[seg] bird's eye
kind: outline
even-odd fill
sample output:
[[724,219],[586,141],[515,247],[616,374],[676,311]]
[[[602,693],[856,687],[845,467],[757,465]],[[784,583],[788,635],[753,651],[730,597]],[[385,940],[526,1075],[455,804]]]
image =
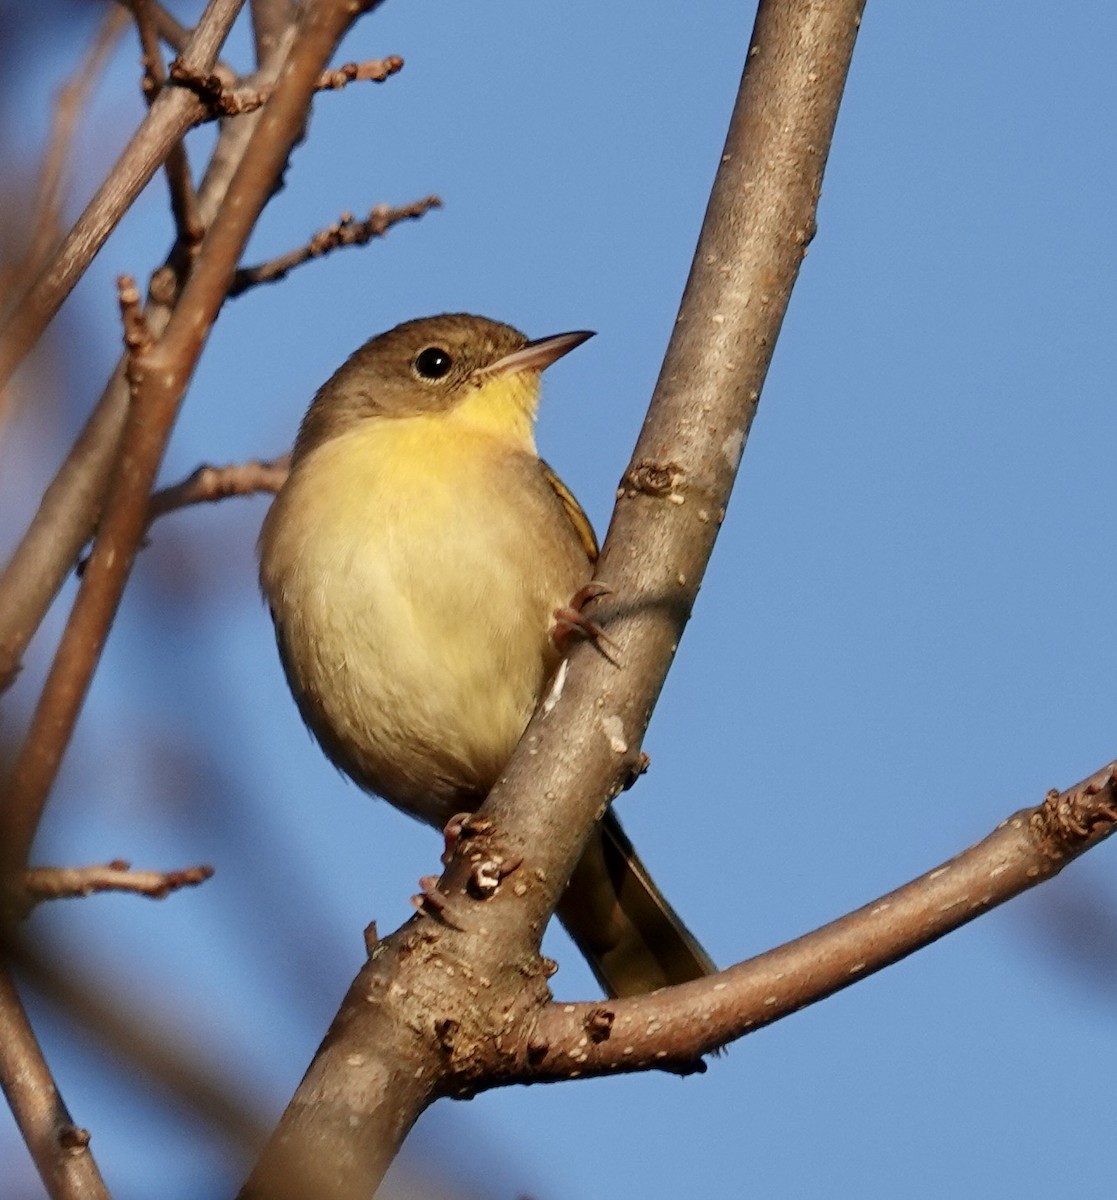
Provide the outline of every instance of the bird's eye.
[[449,353],[441,347],[432,346],[424,349],[416,356],[413,365],[415,372],[422,378],[428,380],[437,380],[446,376],[450,371],[453,365],[453,361]]

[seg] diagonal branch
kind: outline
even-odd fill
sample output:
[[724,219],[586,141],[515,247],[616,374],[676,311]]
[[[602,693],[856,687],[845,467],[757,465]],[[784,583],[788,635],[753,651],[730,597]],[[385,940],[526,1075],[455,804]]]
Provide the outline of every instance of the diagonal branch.
[[[462,1094],[518,1078],[511,1044],[550,1000],[538,942],[601,808],[639,763],[639,742],[693,603],[730,490],[795,278],[813,230],[822,173],[856,37],[863,0],[761,0],[730,129],[679,316],[652,404],[617,506],[598,571],[615,592],[596,614],[620,646],[623,672],[584,647],[573,651],[563,693],[553,707],[539,711],[439,883],[439,899],[372,951],[240,1198],[277,1200],[310,1194],[352,1200],[370,1196],[418,1114],[439,1094]],[[487,899],[473,898],[467,886],[474,867],[487,861],[521,863]]]
[[144,532],[150,492],[186,388],[252,228],[301,133],[319,72],[348,28],[376,0],[311,0],[300,9],[298,35],[229,188],[227,198],[211,225],[193,271],[161,338],[148,350],[141,346],[130,357],[129,372],[132,400],[124,424],[115,476],[99,531],[78,595],[13,770],[7,805],[4,853],[10,870],[25,865],[48,796],[70,738]]
[[695,1069],[701,1055],[816,1002],[909,955],[1054,875],[1117,830],[1117,763],[1111,763],[1064,793],[1052,792],[1040,806],[1014,814],[980,842],[912,882],[800,938],[705,979],[629,1000],[549,1006],[523,1039],[523,1074],[539,1082],[569,1077],[571,1060],[583,1076],[654,1069],[686,1073]]
[[[33,521],[0,575],[0,693],[12,683],[19,669],[22,655],[48,608],[96,528],[128,405],[128,385],[125,377],[126,359],[121,359],[88,420],[45,493]],[[224,124],[198,193],[201,224],[207,225],[216,214],[262,114],[257,112]],[[186,248],[175,241],[165,264],[154,274],[144,316],[157,337],[165,327],[178,298],[184,265],[192,260]],[[259,85],[271,85],[290,46],[291,28],[279,41],[274,54],[257,75]]]
[[[163,89],[105,180],[52,257],[0,327],[0,390],[6,385],[13,372],[25,358],[117,223],[184,133],[190,128],[201,112],[200,100],[184,89]],[[244,0],[210,0],[184,56],[194,70],[209,72]]]
[[34,204],[34,226],[23,261],[12,273],[18,287],[41,268],[46,256],[61,234],[59,223],[62,210],[66,168],[77,127],[90,93],[107,62],[113,48],[126,23],[126,16],[119,8],[106,11],[102,26],[81,64],[56,97],[52,132],[44,158]]
[[434,208],[441,207],[442,203],[439,197],[433,195],[406,205],[394,208],[384,204],[375,206],[364,220],[355,220],[350,213],[343,214],[337,222],[315,234],[304,246],[261,264],[237,269],[228,296],[235,297],[260,284],[282,280],[292,269],[343,247],[363,246],[375,238],[383,237],[394,225],[404,221],[418,219]]
[[19,997],[6,969],[0,966],[0,1084],[51,1200],[111,1200],[89,1149],[89,1133],[74,1124],[47,1067]]

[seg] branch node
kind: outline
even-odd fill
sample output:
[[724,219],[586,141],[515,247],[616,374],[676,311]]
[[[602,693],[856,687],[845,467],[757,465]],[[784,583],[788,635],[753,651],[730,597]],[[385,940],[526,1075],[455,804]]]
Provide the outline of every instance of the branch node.
[[448,1054],[453,1052],[456,1035],[460,1027],[459,1021],[453,1018],[448,1017],[435,1020],[434,1029],[436,1039],[441,1049]]
[[419,879],[420,892],[411,897],[411,903],[420,914],[436,920],[452,928],[462,931],[464,927],[453,918],[450,912],[450,899],[438,889],[439,877],[431,875]]
[[124,342],[130,358],[148,351],[154,343],[154,339],[143,312],[141,304],[141,297],[134,278],[126,274],[118,277],[118,298],[124,331]]
[[610,1009],[599,1007],[591,1010],[587,1015],[584,1022],[584,1027],[591,1041],[596,1044],[606,1041],[611,1035],[615,1015]]
[[58,1143],[61,1148],[73,1154],[81,1153],[87,1149],[91,1141],[91,1134],[87,1129],[68,1123],[62,1125],[58,1132]]
[[686,473],[680,464],[674,462],[658,463],[648,459],[642,459],[625,473],[617,497],[631,498],[640,493],[656,498],[666,498],[679,505],[684,502],[683,491]]
[[224,77],[218,70],[208,73],[198,72],[183,63],[181,57],[175,57],[168,69],[168,83],[190,91],[204,104],[210,119],[237,114],[241,110],[238,106],[237,94],[227,85],[232,81]]
[[1068,852],[1076,852],[1081,845],[1109,832],[1117,819],[1117,773],[1110,767],[1105,772],[1096,774],[1080,785],[1061,793],[1056,788],[1048,792],[1043,802],[1035,811],[1032,818],[1033,827],[1039,835],[1041,848],[1052,858],[1063,858]]
[[472,867],[467,886],[470,893],[477,899],[488,899],[496,893],[502,880],[522,866],[523,858],[520,854],[505,858],[498,855],[491,858],[478,861]]

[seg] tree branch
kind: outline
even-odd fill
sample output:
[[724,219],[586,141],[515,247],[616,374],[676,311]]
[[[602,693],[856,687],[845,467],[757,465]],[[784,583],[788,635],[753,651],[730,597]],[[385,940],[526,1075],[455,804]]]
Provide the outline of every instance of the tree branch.
[[[23,653],[48,608],[96,528],[128,405],[127,358],[121,359],[91,415],[43,497],[33,521],[0,576],[0,693],[7,688],[16,676]],[[262,114],[257,112],[224,124],[199,191],[199,217],[204,227],[214,218]],[[164,266],[154,274],[145,318],[155,337],[160,336],[178,299],[183,270],[193,261],[188,249],[176,241]],[[256,75],[259,83],[270,86],[290,45],[291,29],[280,41],[274,58]]]
[[[172,82],[193,92],[204,106],[204,112],[195,124],[251,113],[264,105],[271,89],[265,87],[241,86],[227,87],[218,74],[197,73],[189,70],[177,61],[171,65],[170,76]],[[362,81],[383,82],[403,69],[404,59],[394,55],[380,60],[368,60],[361,63],[351,62],[321,73],[315,91],[339,90],[353,82]]]
[[229,291],[230,298],[238,296],[256,285],[281,280],[294,268],[343,247],[363,246],[375,238],[383,237],[392,226],[406,220],[418,219],[432,209],[443,206],[440,198],[433,195],[404,206],[394,208],[382,204],[373,208],[366,219],[357,222],[349,213],[343,214],[337,222],[315,234],[305,246],[256,266],[238,268]]
[[[346,1200],[369,1196],[419,1113],[434,1098],[516,1078],[493,1064],[519,1062],[512,1047],[550,999],[538,941],[603,806],[638,765],[643,731],[694,600],[731,487],[794,280],[811,236],[821,178],[860,18],[862,0],[761,0],[736,106],[674,334],[597,571],[615,592],[597,613],[620,648],[621,671],[585,647],[574,650],[560,699],[537,713],[500,780],[460,839],[432,904],[372,951],[240,1198],[274,1200],[311,1194]],[[479,864],[521,862],[485,900],[471,895],[468,882]]]
[[[177,232],[177,240],[185,255],[192,258],[202,238],[204,231],[198,212],[198,206],[184,141],[180,139],[169,150],[163,167],[169,189],[172,214]],[[162,56],[154,11],[154,0],[134,0],[133,11],[143,53],[144,76],[143,81],[143,93],[150,104],[167,82],[167,72]]]
[[226,199],[208,231],[195,266],[159,342],[130,356],[129,372],[132,400],[125,422],[115,476],[99,532],[72,611],[14,767],[9,793],[4,852],[10,870],[24,865],[64,751],[68,743],[144,531],[149,495],[186,387],[211,326],[223,302],[237,262],[253,226],[302,131],[318,74],[349,27],[375,0],[356,5],[350,0],[310,0],[300,10],[299,32],[228,191]]
[[19,997],[6,969],[0,968],[0,1084],[51,1200],[111,1200],[89,1148],[89,1134],[74,1124],[48,1069]]
[[80,867],[41,867],[29,869],[15,878],[17,886],[10,888],[19,907],[24,910],[43,901],[83,897],[102,892],[125,892],[161,900],[174,891],[199,885],[213,876],[213,868],[205,864],[171,871],[135,870],[125,860],[115,860],[109,863]]
[[155,492],[150,499],[147,516],[148,525],[169,512],[197,504],[216,502],[230,497],[264,493],[274,494],[278,491],[288,474],[290,455],[285,455],[272,460],[257,460],[219,467],[203,464],[184,480]]
[[57,94],[52,129],[42,167],[33,208],[35,215],[34,225],[23,260],[12,273],[14,283],[9,291],[18,292],[30,277],[39,271],[51,248],[61,235],[60,223],[66,168],[78,123],[89,95],[106,64],[110,54],[127,21],[125,13],[111,8],[106,13],[102,26],[79,67]]
[[701,1055],[822,999],[911,954],[1052,876],[1117,830],[1117,765],[1115,761],[1063,793],[1051,792],[1040,806],[1015,813],[982,841],[910,883],[806,935],[706,979],[629,1000],[549,1006],[525,1038],[521,1060],[515,1071],[517,1082],[569,1079],[573,1068],[582,1076],[656,1069],[686,1073],[695,1069]]
[[[199,100],[185,89],[169,88],[161,92],[113,168],[54,255],[0,328],[0,390],[6,385],[16,367],[25,358],[117,223],[167,156],[171,148],[195,122],[201,110]],[[194,71],[209,72],[244,0],[210,0],[184,57]]]

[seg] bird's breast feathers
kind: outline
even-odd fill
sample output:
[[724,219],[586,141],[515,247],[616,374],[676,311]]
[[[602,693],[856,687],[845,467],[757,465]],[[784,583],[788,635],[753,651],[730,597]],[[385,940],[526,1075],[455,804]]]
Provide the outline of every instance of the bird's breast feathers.
[[282,656],[304,717],[334,761],[363,785],[435,824],[480,799],[492,784],[523,730],[556,659],[550,640],[552,616],[590,577],[587,551],[529,442],[526,448],[436,414],[392,420],[368,420],[321,444],[296,464],[265,523],[261,539],[261,581],[276,622]]

